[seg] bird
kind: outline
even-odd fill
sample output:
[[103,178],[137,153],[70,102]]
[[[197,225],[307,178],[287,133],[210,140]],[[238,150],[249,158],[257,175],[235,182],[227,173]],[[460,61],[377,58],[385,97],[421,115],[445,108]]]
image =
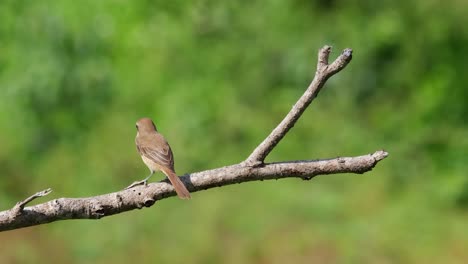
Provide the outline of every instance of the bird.
[[150,169],[150,175],[143,180],[135,182],[126,188],[126,190],[138,185],[147,185],[148,180],[156,171],[162,171],[168,178],[180,199],[190,199],[191,197],[189,192],[184,184],[176,174],[174,168],[174,159],[172,151],[166,139],[158,131],[153,121],[149,118],[145,117],[140,119],[136,122],[136,126],[137,132],[135,140],[137,150],[146,166]]

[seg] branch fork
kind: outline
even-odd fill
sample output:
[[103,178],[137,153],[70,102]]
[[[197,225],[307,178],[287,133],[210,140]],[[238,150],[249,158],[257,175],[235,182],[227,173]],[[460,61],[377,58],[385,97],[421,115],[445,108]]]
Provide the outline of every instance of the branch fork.
[[267,156],[295,124],[312,101],[318,94],[326,81],[332,76],[343,69],[352,59],[352,49],[345,49],[337,59],[331,64],[328,63],[330,52],[331,54],[331,46],[325,46],[319,50],[317,68],[315,76],[311,83],[305,92],[292,108],[286,116],[270,134],[251,154],[244,163],[245,165],[254,167],[262,165]]
[[14,219],[15,218],[21,214],[23,212],[25,205],[38,198],[41,197],[45,196],[52,192],[52,190],[53,189],[49,188],[42,191],[36,193],[22,201],[18,202],[12,209],[11,215]]

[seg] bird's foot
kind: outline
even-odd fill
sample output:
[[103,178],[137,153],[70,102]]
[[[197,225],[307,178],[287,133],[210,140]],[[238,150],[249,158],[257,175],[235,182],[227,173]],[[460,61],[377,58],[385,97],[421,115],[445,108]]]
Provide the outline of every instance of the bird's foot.
[[144,180],[133,182],[132,184],[125,188],[125,190],[127,190],[139,185],[142,185],[147,186],[148,182],[147,184],[148,179],[144,179]]

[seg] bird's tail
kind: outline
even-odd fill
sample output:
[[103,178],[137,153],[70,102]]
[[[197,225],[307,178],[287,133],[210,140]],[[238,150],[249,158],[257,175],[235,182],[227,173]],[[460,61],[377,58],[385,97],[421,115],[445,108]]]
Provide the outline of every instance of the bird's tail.
[[191,197],[190,193],[189,192],[183,183],[177,175],[171,169],[167,168],[161,168],[162,172],[168,177],[176,192],[180,199],[190,199]]

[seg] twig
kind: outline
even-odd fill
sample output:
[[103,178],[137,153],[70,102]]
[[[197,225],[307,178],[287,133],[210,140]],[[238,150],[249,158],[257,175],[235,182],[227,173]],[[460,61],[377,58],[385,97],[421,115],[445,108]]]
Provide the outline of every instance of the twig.
[[[309,180],[318,175],[322,175],[342,173],[356,173],[360,174],[371,170],[379,161],[387,157],[388,153],[384,151],[378,151],[372,154],[354,157],[342,157],[333,159],[264,163],[264,159],[293,126],[310,103],[317,95],[327,79],[344,68],[351,59],[352,50],[347,49],[332,63],[328,65],[328,57],[331,50],[330,46],[326,46],[319,51],[316,75],[307,90],[284,119],[244,162],[230,166],[184,175],[181,179],[187,187],[190,192],[194,192],[237,183],[294,177]],[[0,212],[0,231],[9,230],[69,219],[97,219],[131,210],[152,206],[157,201],[175,195],[172,185],[165,181],[143,185],[134,188],[87,198],[65,198],[55,199],[35,206],[25,207],[26,204],[35,199],[50,193],[50,189],[39,192],[23,201],[16,204],[12,209]]]
[[35,199],[45,196],[52,192],[52,190],[53,189],[49,188],[48,189],[38,192],[29,197],[24,200],[19,202],[12,208],[12,212],[11,216],[15,218],[16,217],[22,213],[25,205],[29,203]]

